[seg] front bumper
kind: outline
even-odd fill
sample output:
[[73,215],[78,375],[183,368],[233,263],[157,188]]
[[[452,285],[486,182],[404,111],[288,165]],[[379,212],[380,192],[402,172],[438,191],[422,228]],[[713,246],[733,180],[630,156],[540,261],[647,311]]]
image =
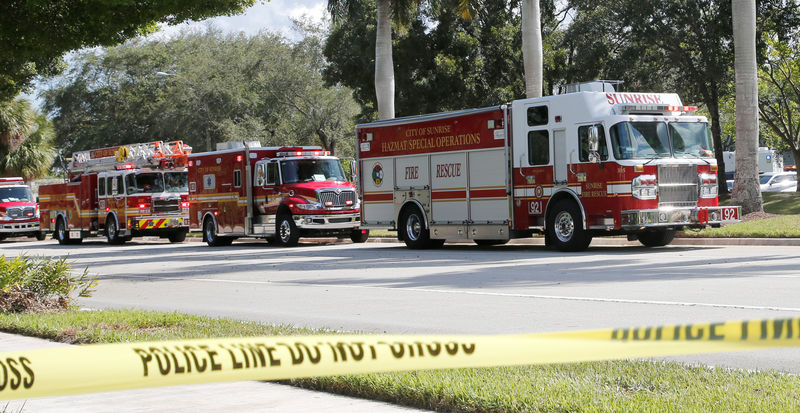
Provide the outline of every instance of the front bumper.
[[175,229],[183,227],[188,227],[189,219],[183,216],[168,216],[164,217],[154,216],[149,217],[142,217],[134,219],[131,221],[132,230],[142,231],[146,230]]
[[621,225],[623,229],[637,229],[655,227],[689,226],[702,227],[709,225],[716,226],[725,223],[731,223],[740,222],[740,206],[718,206],[716,207],[674,208],[666,208],[642,210],[631,210],[623,211],[621,215]]
[[358,227],[360,220],[360,213],[349,213],[347,214],[306,215],[294,215],[295,225],[299,228],[305,230],[325,230],[352,229]]
[[4,220],[0,221],[0,233],[7,234],[18,234],[40,232],[40,227],[39,218],[34,219],[29,219],[16,221],[14,220]]

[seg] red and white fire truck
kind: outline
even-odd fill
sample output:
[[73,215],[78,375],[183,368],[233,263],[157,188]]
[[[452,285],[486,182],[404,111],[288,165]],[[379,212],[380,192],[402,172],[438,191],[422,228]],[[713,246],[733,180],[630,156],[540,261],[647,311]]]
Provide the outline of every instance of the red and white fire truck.
[[237,237],[263,238],[284,246],[296,246],[300,237],[319,237],[326,236],[349,237],[355,242],[366,242],[368,231],[358,229],[359,203],[355,186],[347,180],[340,160],[318,146],[276,147],[260,147],[259,142],[225,142],[218,145],[217,151],[193,154],[189,158],[190,229],[202,231],[204,240],[211,246],[229,245]]
[[20,236],[31,237],[35,237],[39,240],[44,240],[44,234],[40,232],[39,219],[39,208],[29,188],[21,177],[11,177],[7,178],[0,178],[0,241],[10,237],[16,237]]
[[188,215],[189,209],[186,165],[192,148],[180,141],[165,142],[157,141],[76,152],[68,166],[68,182],[41,186],[39,190],[42,229],[53,233],[61,245],[79,243],[86,237],[105,235],[110,244],[121,244],[135,237],[148,235],[168,238],[170,242],[183,242],[188,231]]
[[570,93],[514,101],[507,105],[388,120],[356,126],[360,170],[361,228],[398,230],[398,237],[412,248],[440,247],[446,240],[471,239],[481,245],[503,244],[510,239],[544,232],[546,243],[566,252],[586,249],[594,236],[625,235],[649,247],[670,244],[677,230],[718,225],[739,220],[739,207],[719,207],[717,195],[717,169],[706,118],[695,114],[696,107],[684,106],[675,93],[616,93],[611,83],[589,82],[570,86]]

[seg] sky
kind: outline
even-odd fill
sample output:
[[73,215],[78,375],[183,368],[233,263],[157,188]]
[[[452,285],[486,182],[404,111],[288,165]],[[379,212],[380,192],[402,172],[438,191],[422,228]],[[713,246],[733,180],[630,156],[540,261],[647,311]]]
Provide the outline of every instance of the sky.
[[[245,34],[252,35],[264,30],[281,33],[290,40],[300,40],[298,34],[293,32],[291,19],[297,19],[303,17],[316,21],[320,21],[327,16],[326,0],[279,0],[263,1],[259,0],[255,5],[249,8],[242,14],[234,16],[222,16],[197,22],[189,22],[174,26],[163,26],[161,30],[147,37],[156,40],[164,40],[168,39],[182,30],[203,30],[209,23],[225,32],[232,33],[244,32]],[[46,87],[46,83],[34,82],[34,90],[29,94],[22,94],[23,97],[33,102],[35,106],[42,108],[44,102],[37,95]],[[65,60],[70,61],[69,53]]]
[[223,16],[205,20],[200,22],[190,22],[175,26],[166,26],[160,31],[152,36],[156,38],[167,38],[183,29],[201,29],[210,23],[226,32],[234,33],[241,32],[252,35],[264,29],[274,32],[280,32],[290,39],[294,39],[298,36],[291,30],[292,24],[290,19],[295,19],[305,16],[315,21],[320,21],[327,13],[326,9],[327,1],[323,0],[272,0],[267,2],[259,2],[250,8],[243,14],[235,16]]

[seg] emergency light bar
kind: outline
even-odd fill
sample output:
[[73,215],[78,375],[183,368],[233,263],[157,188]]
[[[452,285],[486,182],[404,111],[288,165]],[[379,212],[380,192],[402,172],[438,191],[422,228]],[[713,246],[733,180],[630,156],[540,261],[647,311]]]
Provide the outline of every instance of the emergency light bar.
[[315,151],[287,151],[277,152],[278,157],[301,156],[329,156],[331,151],[321,151],[317,150]]
[[619,105],[619,107],[623,113],[628,113],[638,111],[678,112],[686,112],[697,111],[698,107],[694,106],[663,105],[657,104],[622,104],[624,105]]
[[20,185],[24,184],[24,182],[23,178],[19,177],[11,177],[9,178],[0,178],[0,186],[4,185],[7,186],[16,185]]

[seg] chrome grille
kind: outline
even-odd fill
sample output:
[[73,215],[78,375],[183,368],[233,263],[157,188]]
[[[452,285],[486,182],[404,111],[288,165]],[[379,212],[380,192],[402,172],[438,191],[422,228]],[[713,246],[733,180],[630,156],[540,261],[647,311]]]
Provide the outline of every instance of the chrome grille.
[[6,209],[6,214],[12,219],[19,219],[30,218],[34,217],[35,211],[35,207],[29,206],[24,207],[10,207]]
[[[318,199],[321,204],[326,207],[338,207],[353,206],[356,201],[356,195],[355,191],[347,189],[349,190],[342,190],[338,191],[334,190],[322,190],[318,192]],[[347,205],[346,201],[350,201],[350,205]],[[332,205],[327,205],[328,201],[332,203]]]
[[696,165],[659,165],[658,170],[658,187],[659,207],[696,207],[698,195],[698,178]]
[[153,204],[153,213],[180,212],[180,199],[154,199]]

